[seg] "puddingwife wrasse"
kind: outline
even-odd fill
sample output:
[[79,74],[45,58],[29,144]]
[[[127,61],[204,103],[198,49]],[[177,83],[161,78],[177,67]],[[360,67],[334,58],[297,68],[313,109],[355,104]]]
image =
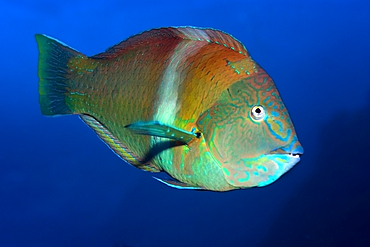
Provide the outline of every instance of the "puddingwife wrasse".
[[183,27],[169,27],[149,30],[131,37],[101,53],[88,57],[57,40],[45,35],[36,35],[39,51],[38,75],[39,79],[39,102],[42,113],[49,116],[75,114],[79,116],[117,155],[130,164],[145,171],[165,173],[168,178],[154,177],[160,181],[177,188],[199,189],[221,191],[264,186],[273,182],[299,162],[303,149],[298,140],[294,127],[287,110],[271,77],[253,60],[244,46],[230,35],[218,30],[205,28]]

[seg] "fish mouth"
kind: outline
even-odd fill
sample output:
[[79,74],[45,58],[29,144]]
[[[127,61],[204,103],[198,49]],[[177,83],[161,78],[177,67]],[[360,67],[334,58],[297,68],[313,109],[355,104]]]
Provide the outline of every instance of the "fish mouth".
[[286,148],[284,147],[276,149],[272,151],[268,154],[268,157],[278,165],[280,169],[277,173],[279,178],[282,174],[283,174],[287,172],[301,160],[300,156],[303,154],[303,150],[302,146],[299,145],[294,148]]
[[267,155],[284,155],[288,156],[292,158],[300,158],[300,157],[303,153],[303,149],[302,151],[298,150],[297,150],[293,152],[288,152],[285,150],[281,148],[274,150],[269,152]]
[[303,154],[299,153],[285,153],[288,155],[293,157],[300,158],[300,156]]
[[273,157],[271,156],[274,156],[279,157],[277,156],[284,157],[287,159],[292,160],[297,160],[299,161],[301,157],[302,154],[300,153],[295,153],[279,152],[271,152],[265,155]]

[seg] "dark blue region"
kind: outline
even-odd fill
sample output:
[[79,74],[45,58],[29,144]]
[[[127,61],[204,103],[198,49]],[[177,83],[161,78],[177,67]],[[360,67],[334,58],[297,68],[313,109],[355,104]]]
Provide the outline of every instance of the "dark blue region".
[[[194,1],[78,1],[66,0],[62,2],[41,0],[32,1],[8,0],[0,2],[1,58],[0,62],[2,74],[0,105],[1,120],[0,155],[0,246],[273,246],[370,246],[369,237],[370,163],[368,158],[370,110],[370,3],[366,1]],[[151,178],[150,174],[131,167],[117,157],[75,116],[48,118],[41,115],[38,102],[37,49],[34,34],[43,33],[56,38],[88,55],[96,54],[132,35],[153,27],[188,25],[217,28],[232,34],[244,44],[252,56],[273,78],[288,109],[305,152],[300,163],[272,185],[262,188],[222,193],[173,189]]]
[[313,176],[300,187],[287,201],[273,225],[269,230],[269,234],[262,242],[262,246],[269,246],[271,242],[283,243],[287,246],[310,246],[370,246],[370,239],[368,235],[370,228],[370,215],[369,211],[370,199],[370,164],[368,160],[370,129],[369,125],[370,117],[370,92],[367,107],[355,109],[350,113],[346,111],[340,111],[319,131],[320,136],[319,153],[315,161],[316,169]]

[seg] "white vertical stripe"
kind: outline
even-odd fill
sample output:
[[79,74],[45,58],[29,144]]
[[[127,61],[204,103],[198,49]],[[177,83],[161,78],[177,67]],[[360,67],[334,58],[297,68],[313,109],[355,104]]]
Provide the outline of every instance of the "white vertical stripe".
[[177,45],[171,58],[168,67],[164,70],[163,74],[163,78],[158,91],[158,102],[156,102],[156,108],[153,119],[169,125],[173,125],[176,115],[179,110],[181,106],[181,102],[178,102],[180,86],[183,82],[184,78],[181,78],[180,73],[182,71],[178,71],[178,66],[183,64],[183,61],[187,59],[186,54],[193,54],[197,52],[202,46],[208,43],[202,43],[186,40],[184,40]]

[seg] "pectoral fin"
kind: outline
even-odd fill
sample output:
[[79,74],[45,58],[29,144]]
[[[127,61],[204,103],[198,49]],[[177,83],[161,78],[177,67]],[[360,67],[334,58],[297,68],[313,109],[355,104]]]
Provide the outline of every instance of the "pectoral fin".
[[144,135],[148,135],[155,136],[172,139],[186,144],[188,143],[195,138],[199,138],[200,137],[200,133],[191,132],[180,129],[173,126],[167,125],[164,124],[157,121],[153,121],[149,122],[139,122],[124,126],[133,132],[134,133]]

